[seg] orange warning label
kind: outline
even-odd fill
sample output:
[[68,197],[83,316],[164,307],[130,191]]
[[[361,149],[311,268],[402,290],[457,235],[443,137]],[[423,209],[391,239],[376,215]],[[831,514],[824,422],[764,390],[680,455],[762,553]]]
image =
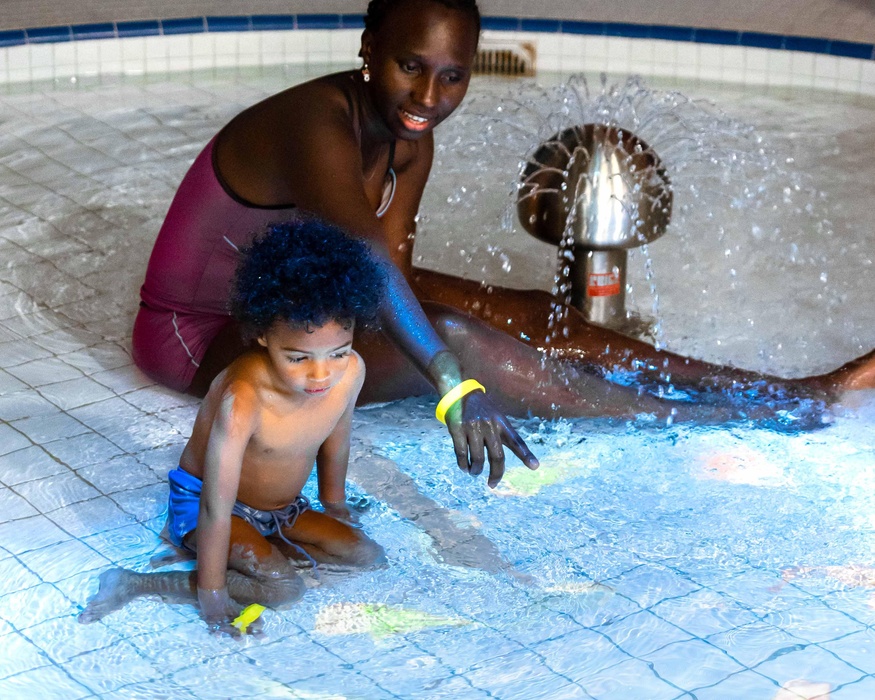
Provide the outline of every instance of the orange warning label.
[[612,296],[620,294],[620,287],[619,272],[611,272],[602,273],[591,273],[588,275],[587,288],[587,296],[591,297]]

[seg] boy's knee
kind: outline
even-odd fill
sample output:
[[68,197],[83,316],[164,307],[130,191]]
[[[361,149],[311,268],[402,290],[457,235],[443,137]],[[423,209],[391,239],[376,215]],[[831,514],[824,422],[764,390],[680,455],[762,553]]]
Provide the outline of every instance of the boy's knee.
[[288,605],[296,602],[302,598],[306,590],[303,579],[294,572],[288,574],[284,574],[279,577],[263,581],[264,599],[263,604],[272,608],[276,608]]
[[361,535],[347,553],[346,558],[352,565],[364,567],[385,564],[387,560],[383,547],[366,536]]
[[274,608],[296,602],[303,596],[306,590],[305,583],[288,560],[275,550],[271,555],[251,566],[244,572],[228,571],[228,586],[241,597],[237,600],[255,602]]
[[306,590],[305,583],[288,560],[283,558],[282,563],[268,571],[259,572],[258,580],[263,600],[258,601],[265,605],[274,608],[291,604],[302,598]]

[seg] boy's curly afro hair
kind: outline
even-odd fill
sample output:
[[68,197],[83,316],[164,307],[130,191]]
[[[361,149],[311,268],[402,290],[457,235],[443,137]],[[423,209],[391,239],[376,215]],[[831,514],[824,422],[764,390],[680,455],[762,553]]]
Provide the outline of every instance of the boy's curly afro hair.
[[299,328],[308,325],[321,326],[331,321],[355,322],[359,325],[369,325],[375,322],[385,288],[385,274],[365,243],[350,237],[341,229],[316,218],[308,218],[270,225],[266,232],[241,251],[243,256],[238,268],[229,309],[248,337],[256,337],[264,333],[279,319]]

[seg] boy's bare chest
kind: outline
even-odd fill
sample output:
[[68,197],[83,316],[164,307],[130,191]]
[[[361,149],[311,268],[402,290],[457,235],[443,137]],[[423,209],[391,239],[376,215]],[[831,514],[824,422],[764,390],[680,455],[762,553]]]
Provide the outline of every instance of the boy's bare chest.
[[306,406],[293,409],[287,409],[283,407],[267,407],[262,413],[258,429],[251,439],[247,452],[253,457],[288,459],[294,455],[307,460],[316,454],[321,446],[333,431],[343,412],[343,406],[338,406],[336,402],[320,400]]

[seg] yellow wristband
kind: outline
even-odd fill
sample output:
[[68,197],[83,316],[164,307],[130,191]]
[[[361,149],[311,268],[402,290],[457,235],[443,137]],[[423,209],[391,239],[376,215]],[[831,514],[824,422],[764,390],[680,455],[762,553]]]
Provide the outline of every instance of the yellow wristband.
[[258,619],[266,608],[259,604],[251,604],[243,609],[241,613],[231,624],[239,629],[242,633],[246,633],[248,626]]
[[442,397],[437,406],[435,412],[435,416],[441,423],[446,424],[445,416],[450,407],[452,406],[463,397],[471,392],[479,390],[485,392],[485,387],[477,381],[473,379],[466,379],[450,390]]

